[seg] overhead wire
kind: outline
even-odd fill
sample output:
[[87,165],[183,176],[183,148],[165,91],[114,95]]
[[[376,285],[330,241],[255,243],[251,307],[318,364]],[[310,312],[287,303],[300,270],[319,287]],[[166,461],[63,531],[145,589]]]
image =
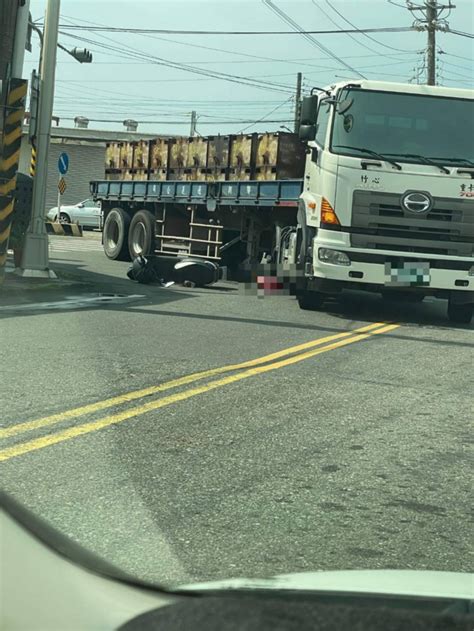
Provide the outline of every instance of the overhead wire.
[[121,48],[115,47],[79,36],[68,33],[60,33],[63,35],[68,36],[78,41],[82,41],[86,43],[90,43],[108,50],[112,50],[125,52],[129,57],[150,59],[150,63],[179,70],[213,78],[217,78],[234,83],[267,90],[281,92],[286,92],[293,91],[292,86],[267,82],[260,80],[259,81],[236,75],[230,75],[226,73],[216,72],[210,72],[203,69],[195,68],[177,62],[173,62],[159,57],[135,50],[130,47]]
[[365,79],[365,76],[346,62],[333,53],[332,51],[325,46],[321,44],[311,35],[303,30],[301,26],[296,22],[282,10],[275,5],[271,0],[262,0],[263,4],[276,14],[278,17],[288,24],[303,36],[306,40],[333,59],[334,59],[347,69]]
[[[323,57],[308,57],[296,59],[281,59],[264,57],[250,60],[224,60],[220,59],[197,61],[186,61],[180,62],[191,65],[222,64],[239,64],[262,63],[270,63],[293,64],[299,67],[303,66],[312,67],[322,67],[320,66],[301,62],[312,61],[327,60],[327,56]],[[101,65],[147,65],[151,62],[143,61],[98,61],[94,59],[94,66]],[[380,57],[381,53],[375,53],[370,55],[347,55],[351,59],[358,59],[376,57]],[[77,61],[58,60],[56,64],[65,65],[72,64],[77,66]],[[394,53],[389,56],[395,59],[404,55],[410,55],[413,53]],[[96,51],[99,55],[109,56],[115,59],[117,55],[111,55],[102,51]],[[37,64],[37,61],[33,59],[25,59],[23,63]],[[152,39],[159,39],[165,41],[173,41],[173,43],[187,45],[187,43],[175,42],[172,40],[165,40],[162,38],[157,38],[153,37]],[[229,52],[222,49],[215,49],[221,52]],[[228,53],[232,55],[238,53]],[[402,58],[399,62],[403,62]]]
[[[250,127],[259,122],[266,122],[270,124],[276,124],[292,122],[293,119],[286,119],[270,120],[262,119],[258,121],[243,120],[225,121],[229,124],[241,124],[250,123],[249,127]],[[174,121],[167,120],[163,121],[156,120],[152,121],[144,120],[138,120],[137,123],[144,125],[150,124],[171,125],[189,125],[189,120],[183,121],[180,120]],[[123,123],[123,119],[97,118],[87,118],[90,122],[113,123]],[[214,125],[216,124],[221,125],[223,121],[206,121],[205,125]],[[63,120],[74,120],[74,118],[62,116]],[[237,133],[242,133],[246,128]]]
[[[269,123],[272,121],[267,120],[268,116],[269,116],[289,102],[293,100],[293,96],[288,99],[273,109],[264,116],[259,119],[252,122],[251,123],[251,124],[244,128],[239,131],[238,133],[242,133],[246,131],[251,127],[256,125],[262,122],[266,122]],[[282,121],[285,122],[289,122],[289,120],[285,120],[287,121]]]
[[[58,83],[73,83],[77,84],[102,83],[118,83],[122,84],[127,83],[156,83],[177,82],[202,81],[202,79],[147,79],[89,79],[85,80],[75,79],[66,79],[58,80]],[[377,68],[394,66],[398,66],[402,63],[411,63],[417,60],[407,59],[402,62],[398,61],[397,62],[376,64],[365,66],[360,66],[360,69],[367,71],[373,68]],[[329,70],[340,70],[336,67],[320,66],[302,64],[300,68],[318,68],[317,71],[311,71],[305,74],[316,74],[320,72],[326,72]],[[252,79],[257,79],[261,77],[273,77],[294,76],[294,73],[282,73],[271,75],[267,74],[263,75],[252,75],[248,77]]]
[[[256,35],[260,36],[269,35],[295,35],[296,31],[225,31],[193,30],[179,30],[144,28],[117,27],[105,26],[89,26],[84,28],[79,25],[60,25],[60,29],[73,30],[85,30],[93,32],[125,33],[138,34],[205,35],[232,35],[251,36]],[[413,27],[408,27],[386,27],[359,29],[316,30],[302,30],[302,33],[310,35],[328,35],[367,32],[405,32],[413,30]]]
[[[386,48],[399,52],[417,52],[416,50],[408,51],[405,49],[396,48],[382,42],[369,35],[366,31],[360,29],[352,22],[341,13],[329,0],[325,0],[326,4],[344,20],[344,21],[355,29],[362,35],[368,39]],[[316,4],[314,0],[313,3]],[[383,54],[382,52],[378,54]]]
[[[148,59],[153,63],[189,72],[203,76],[214,77],[229,81],[246,85],[253,85],[262,89],[267,89],[266,86],[276,91],[293,91],[293,87],[260,80],[255,80],[237,75],[228,75],[230,74],[214,71],[209,71],[199,68],[194,68],[186,64],[175,62],[159,57],[145,53],[137,49],[123,44],[120,49],[114,39],[99,34],[99,36],[113,43],[113,47],[109,45],[78,36],[71,36],[84,41],[109,50],[118,51],[135,58]],[[70,33],[64,34],[71,37]]]
[[447,33],[456,34],[454,35],[462,36],[467,38],[474,39],[474,34],[457,30],[451,29],[447,30]]
[[440,54],[448,55],[449,56],[460,59],[466,60],[472,62],[474,61],[474,54],[471,58],[458,55],[444,51],[440,51]]

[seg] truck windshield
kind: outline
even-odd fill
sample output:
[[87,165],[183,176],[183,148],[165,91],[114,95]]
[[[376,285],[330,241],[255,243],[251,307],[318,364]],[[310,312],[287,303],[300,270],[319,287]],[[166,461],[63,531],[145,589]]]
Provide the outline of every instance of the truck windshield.
[[342,114],[336,114],[333,126],[331,142],[331,150],[336,153],[361,157],[359,149],[363,147],[383,155],[389,155],[405,162],[422,163],[428,158],[442,163],[445,155],[450,165],[468,164],[474,160],[474,100],[388,92],[345,89],[340,96],[340,100],[353,99],[351,107]]

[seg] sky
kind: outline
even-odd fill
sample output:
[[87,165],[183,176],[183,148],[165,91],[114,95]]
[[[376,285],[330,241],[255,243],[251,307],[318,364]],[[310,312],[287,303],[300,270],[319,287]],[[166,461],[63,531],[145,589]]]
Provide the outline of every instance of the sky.
[[[191,110],[197,111],[197,131],[202,135],[278,130],[283,127],[293,128],[296,74],[302,72],[305,94],[314,86],[325,86],[344,79],[366,78],[386,81],[424,83],[426,79],[425,60],[426,32],[313,35],[312,40],[299,33],[278,35],[148,34],[103,32],[66,28],[74,25],[84,27],[97,26],[175,30],[240,31],[293,31],[292,27],[262,0],[154,0],[142,1],[110,0],[61,0],[60,43],[68,48],[88,48],[93,54],[92,64],[80,64],[62,50],[58,50],[54,114],[60,117],[60,126],[73,127],[75,115],[90,118],[90,128],[124,130],[123,120],[131,118],[139,122],[138,131],[155,134],[189,134]],[[274,5],[306,30],[338,30],[356,28],[408,27],[412,25],[415,16],[407,9],[405,0],[272,0]],[[472,89],[474,85],[474,40],[451,33],[437,32],[437,80],[440,85]],[[450,29],[474,33],[474,0],[454,0],[455,7],[447,19]],[[33,68],[38,68],[39,52],[38,37],[33,33],[33,50],[25,56],[24,74],[27,78]],[[30,9],[33,20],[42,23],[47,0],[31,0]],[[185,64],[191,71],[169,66],[168,62]]]

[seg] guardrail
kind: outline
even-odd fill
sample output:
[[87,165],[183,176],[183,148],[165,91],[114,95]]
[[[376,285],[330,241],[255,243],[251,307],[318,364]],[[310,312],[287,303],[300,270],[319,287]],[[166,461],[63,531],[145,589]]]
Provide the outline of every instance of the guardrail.
[[65,223],[49,222],[45,222],[47,234],[53,234],[59,236],[64,236],[83,237],[83,230],[81,225],[75,224]]

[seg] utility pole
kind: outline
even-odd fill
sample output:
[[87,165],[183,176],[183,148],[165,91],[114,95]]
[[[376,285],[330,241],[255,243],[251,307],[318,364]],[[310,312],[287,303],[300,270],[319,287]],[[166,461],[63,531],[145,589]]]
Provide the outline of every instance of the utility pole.
[[191,114],[190,136],[190,137],[194,137],[196,133],[197,115],[196,111],[192,111]]
[[297,76],[295,99],[295,111],[294,128],[294,132],[297,133],[299,132],[300,118],[301,96],[302,88],[302,73],[298,71]]
[[49,267],[48,238],[45,226],[45,207],[48,155],[50,142],[51,122],[53,110],[56,58],[60,7],[60,0],[48,0],[45,17],[44,28],[44,41],[40,72],[40,92],[39,96],[36,147],[37,160],[33,191],[32,218],[26,236],[20,275],[31,277],[56,277]]
[[426,13],[428,38],[427,49],[427,85],[436,85],[436,37],[435,35],[437,26],[438,8],[436,0],[426,0]]
[[29,0],[24,0],[20,3],[16,0],[2,0],[0,11],[0,284],[2,284],[5,276],[5,267],[15,206],[15,193],[20,152],[27,82],[22,79],[24,52],[28,40]]
[[11,72],[11,76],[15,78],[22,78],[23,72],[23,66],[26,46],[28,37],[29,23],[29,10],[30,0],[24,0],[24,2],[19,4],[18,8],[12,59]]
[[448,16],[443,15],[445,10],[451,11],[456,6],[448,0],[448,4],[439,4],[437,0],[425,0],[420,4],[416,4],[410,0],[407,0],[407,7],[415,18],[414,25],[420,30],[427,30],[427,36],[426,62],[427,74],[427,85],[436,85],[436,30],[446,31],[450,28],[447,19]]

